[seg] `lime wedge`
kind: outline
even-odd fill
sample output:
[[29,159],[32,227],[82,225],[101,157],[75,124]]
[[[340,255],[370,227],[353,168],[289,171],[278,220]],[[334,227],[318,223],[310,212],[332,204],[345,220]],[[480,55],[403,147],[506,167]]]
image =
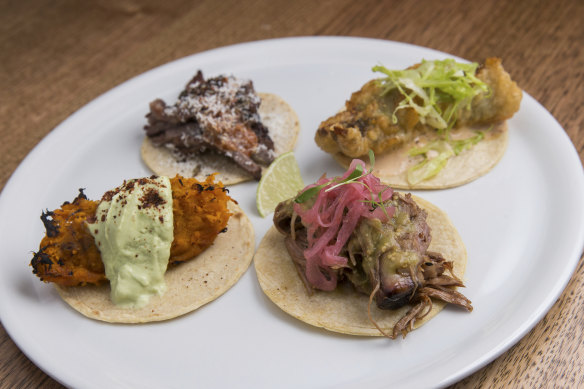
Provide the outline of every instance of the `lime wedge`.
[[278,203],[282,201],[297,195],[298,191],[305,187],[300,172],[298,165],[293,152],[288,152],[276,158],[264,172],[257,188],[256,197],[256,203],[259,214],[263,217],[267,216],[274,211]]

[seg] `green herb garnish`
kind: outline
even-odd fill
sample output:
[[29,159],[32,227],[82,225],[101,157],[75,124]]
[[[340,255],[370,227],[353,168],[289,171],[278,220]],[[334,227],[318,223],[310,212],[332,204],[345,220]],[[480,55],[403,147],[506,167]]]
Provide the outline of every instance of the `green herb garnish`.
[[[373,150],[369,150],[370,169],[366,172],[364,172],[362,165],[357,165],[354,171],[347,177],[343,180],[338,181],[335,185],[327,189],[327,191],[331,190],[339,186],[354,182],[363,176],[370,173],[373,169],[375,161]],[[321,189],[331,184],[330,180],[329,182],[310,188],[306,190],[296,197],[294,201],[301,204],[306,202],[317,196]]]
[[469,138],[458,140],[449,140],[455,154],[458,155],[463,151],[469,149],[475,145],[483,139],[484,139],[484,132],[480,130],[477,134]]
[[[423,147],[410,150],[410,155],[424,155],[423,161],[409,169],[407,176],[410,183],[414,184],[435,176],[446,164],[450,157],[470,148],[484,138],[484,134],[479,132],[476,136],[463,140],[454,141],[449,139],[449,132],[454,126],[462,109],[470,109],[473,98],[481,93],[491,93],[488,85],[476,77],[477,63],[459,63],[451,59],[430,61],[423,60],[417,67],[404,70],[390,70],[381,65],[372,67],[372,71],[384,73],[386,77],[379,80],[383,88],[382,94],[386,94],[393,90],[397,89],[403,97],[392,114],[392,119],[395,124],[398,120],[396,112],[401,109],[410,108],[415,110],[418,114],[422,123],[437,129],[441,139]],[[430,150],[438,152],[436,157],[429,159],[427,155]]]
[[387,77],[379,79],[383,88],[382,95],[397,89],[404,98],[395,109],[392,115],[392,119],[396,124],[397,120],[396,112],[407,107],[414,109],[420,117],[421,122],[439,130],[444,130],[453,127],[457,119],[459,108],[469,108],[473,98],[481,92],[489,93],[489,86],[475,76],[478,65],[477,63],[459,63],[451,59],[430,61],[423,60],[418,67],[402,70],[390,70],[380,65],[372,67],[372,71],[384,73]]
[[438,174],[445,166],[449,158],[456,154],[455,153],[448,143],[444,141],[439,140],[430,143],[422,148],[417,148],[410,151],[410,155],[417,155],[422,154],[427,155],[428,152],[433,151],[438,153],[436,157],[430,158],[425,157],[423,161],[409,168],[407,172],[407,179],[410,184],[415,184],[428,179]]
[[[439,173],[446,164],[449,158],[471,148],[484,138],[485,132],[480,131],[475,135],[465,139],[455,140],[449,139],[445,140],[441,139],[430,142],[422,147],[415,147],[408,151],[410,156],[424,155],[424,159],[419,163],[409,168],[407,174],[407,179],[410,184],[416,184],[432,177]],[[435,153],[434,157],[430,158],[427,156],[431,153]]]

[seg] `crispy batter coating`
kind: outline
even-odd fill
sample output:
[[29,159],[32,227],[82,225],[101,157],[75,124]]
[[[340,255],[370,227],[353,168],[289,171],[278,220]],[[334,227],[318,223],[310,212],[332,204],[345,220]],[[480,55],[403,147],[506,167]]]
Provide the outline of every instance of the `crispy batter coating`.
[[350,100],[346,101],[345,110],[341,111],[332,117],[321,123],[316,133],[315,140],[318,146],[326,152],[333,154],[340,153],[355,158],[367,154],[369,148],[377,154],[401,145],[410,139],[414,134],[413,130],[419,121],[417,113],[412,109],[405,109],[397,111],[398,123],[392,123],[392,114],[399,101],[400,97],[398,93],[388,93],[382,96],[382,88],[376,80],[370,80],[361,89],[353,93]]
[[522,91],[518,86],[511,78],[509,74],[505,71],[499,58],[487,58],[482,66],[477,71],[477,77],[487,84],[491,90],[491,95],[480,94],[473,99],[471,110],[461,110],[457,125],[479,125],[496,123],[511,118],[519,109],[522,96]]
[[[371,80],[358,91],[354,92],[345,105],[345,109],[320,124],[315,136],[316,143],[323,151],[333,154],[339,153],[352,158],[363,157],[370,149],[379,154],[390,151],[406,143],[420,133],[432,130],[427,126],[422,124],[416,111],[409,107],[396,111],[397,123],[392,123],[392,114],[403,97],[397,89],[382,95],[382,86],[375,80]],[[490,87],[490,94],[480,94],[473,99],[471,110],[460,110],[456,126],[490,125],[506,120],[518,111],[522,95],[522,91],[503,68],[499,58],[488,58],[477,71],[477,77]]]
[[[43,212],[41,217],[46,229],[46,234],[41,241],[39,251],[35,253],[31,263],[34,272],[41,280],[65,286],[72,286],[90,284],[101,284],[107,282],[103,263],[99,251],[85,222],[94,220],[99,201],[88,200],[81,189],[79,194],[72,203],[66,202],[60,208],[50,212]],[[222,184],[214,182],[214,175],[210,175],[203,183],[193,178],[185,178],[178,176],[170,179],[173,199],[174,237],[170,251],[169,265],[174,265],[192,259],[212,244],[217,235],[225,229],[231,213],[226,206],[231,199]]]

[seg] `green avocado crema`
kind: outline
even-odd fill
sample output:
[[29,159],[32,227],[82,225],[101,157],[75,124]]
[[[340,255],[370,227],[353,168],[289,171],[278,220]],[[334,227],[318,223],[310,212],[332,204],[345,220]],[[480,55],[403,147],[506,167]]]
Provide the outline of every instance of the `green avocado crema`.
[[126,181],[123,185],[105,194],[97,208],[96,221],[88,225],[98,247],[105,267],[105,272],[111,286],[111,299],[113,303],[124,308],[140,308],[147,304],[151,296],[164,294],[166,287],[164,278],[170,255],[170,249],[173,238],[173,209],[171,185],[168,177],[154,177]]

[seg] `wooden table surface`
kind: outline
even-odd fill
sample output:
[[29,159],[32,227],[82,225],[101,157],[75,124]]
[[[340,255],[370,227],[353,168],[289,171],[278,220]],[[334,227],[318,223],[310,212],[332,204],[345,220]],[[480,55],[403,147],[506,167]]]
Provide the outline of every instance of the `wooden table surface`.
[[[1,0],[0,25],[0,110],[3,124],[0,128],[0,184],[1,189],[22,160],[41,139],[71,114],[104,92],[130,78],[159,65],[198,52],[235,43],[280,37],[332,35],[370,37],[405,42],[439,50],[474,61],[495,55],[503,58],[505,67],[522,88],[542,104],[556,118],[572,140],[582,162],[584,150],[584,2],[578,0],[538,1],[522,0],[508,1],[484,0],[479,2],[461,0],[425,1],[330,0],[326,1],[240,0],[162,1],[113,0],[78,1],[74,0]],[[541,322],[513,347],[491,363],[453,386],[459,388],[526,387],[584,387],[584,262],[581,258],[576,270],[562,295]],[[0,325],[0,387],[56,388],[61,386],[24,357]]]

